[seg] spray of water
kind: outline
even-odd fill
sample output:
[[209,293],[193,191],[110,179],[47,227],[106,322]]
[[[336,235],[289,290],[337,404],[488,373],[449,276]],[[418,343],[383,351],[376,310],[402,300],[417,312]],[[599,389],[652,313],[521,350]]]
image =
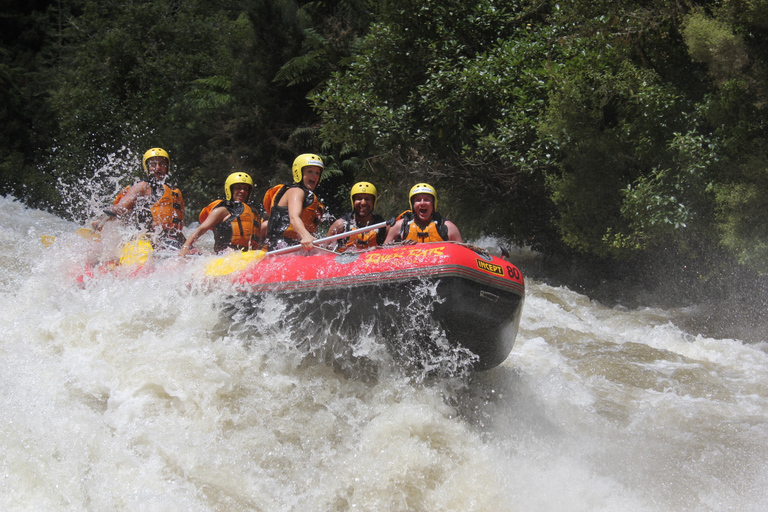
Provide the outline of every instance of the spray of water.
[[[0,510],[252,511],[349,510],[470,511],[762,511],[768,499],[768,349],[765,344],[690,335],[673,324],[686,310],[605,307],[567,288],[529,281],[520,334],[509,359],[492,371],[448,377],[402,369],[375,322],[365,323],[345,348],[332,339],[343,332],[344,306],[333,303],[323,310],[327,324],[303,323],[302,310],[283,298],[266,295],[254,312],[233,308],[233,290],[205,281],[203,259],[164,263],[153,273],[134,276],[108,272],[80,284],[71,275],[93,244],[72,234],[77,225],[24,207],[11,198],[0,198],[0,477]],[[368,363],[373,375],[332,362],[346,354]],[[55,243],[46,249],[37,234],[55,234]],[[413,292],[423,304],[432,292],[428,286]],[[303,328],[316,334],[302,337]]]
[[61,209],[76,223],[83,225],[90,219],[97,217],[106,206],[110,205],[121,189],[134,181],[137,170],[140,163],[140,156],[128,147],[123,147],[118,150],[107,155],[106,161],[92,169],[86,169],[78,176],[57,179],[62,199]]
[[[343,290],[330,295],[324,291],[296,294],[232,294],[224,301],[223,316],[227,318],[230,331],[249,339],[257,339],[262,343],[278,343],[271,349],[283,355],[290,353],[297,363],[306,360],[328,364],[350,376],[366,379],[374,378],[381,372],[389,373],[394,368],[405,369],[410,379],[417,383],[433,377],[457,377],[468,374],[477,356],[465,348],[449,344],[441,325],[433,319],[434,305],[442,301],[437,292],[438,282],[423,281],[411,283],[398,295],[409,299],[404,303],[393,300],[392,296],[374,288]],[[371,307],[352,308],[362,301]]]

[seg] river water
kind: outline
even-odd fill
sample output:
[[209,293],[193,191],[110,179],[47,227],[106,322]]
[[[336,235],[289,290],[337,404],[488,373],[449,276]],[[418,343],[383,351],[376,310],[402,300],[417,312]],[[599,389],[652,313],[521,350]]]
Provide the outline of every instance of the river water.
[[[0,509],[4,511],[548,511],[762,511],[768,508],[768,352],[766,344],[691,335],[678,328],[694,310],[606,307],[577,292],[529,279],[521,327],[514,349],[502,367],[468,376],[424,378],[388,365],[379,339],[357,339],[357,349],[379,364],[374,376],[346,372],[306,357],[275,324],[282,312],[278,303],[251,319],[262,327],[260,334],[228,324],[220,307],[226,291],[200,285],[198,264],[167,263],[168,270],[131,279],[105,275],[78,287],[71,270],[93,249],[73,233],[78,226],[0,196],[0,486]],[[56,236],[54,244],[44,248],[39,235]]]

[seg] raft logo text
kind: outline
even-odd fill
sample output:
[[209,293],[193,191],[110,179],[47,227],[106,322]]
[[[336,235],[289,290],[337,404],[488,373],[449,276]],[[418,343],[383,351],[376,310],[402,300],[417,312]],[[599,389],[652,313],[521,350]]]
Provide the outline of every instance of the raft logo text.
[[385,263],[392,260],[407,258],[418,258],[427,257],[444,256],[443,247],[436,247],[425,249],[413,248],[406,251],[389,254],[367,254],[365,258],[365,264],[376,264]]
[[485,271],[497,275],[504,277],[504,271],[502,266],[495,264],[490,263],[477,259],[476,262],[478,268]]

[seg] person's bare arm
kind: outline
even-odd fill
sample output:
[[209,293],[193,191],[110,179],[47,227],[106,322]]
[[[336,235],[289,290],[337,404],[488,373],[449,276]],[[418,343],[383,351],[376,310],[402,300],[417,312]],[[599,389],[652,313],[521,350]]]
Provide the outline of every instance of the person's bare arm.
[[[327,236],[331,236],[345,232],[345,223],[343,219],[339,217],[330,227]],[[337,241],[333,241],[325,244],[325,248],[333,249],[336,247]]]
[[287,204],[290,222],[293,228],[300,236],[300,243],[305,250],[312,250],[315,238],[306,228],[301,217],[305,192],[299,188],[292,188],[284,195],[287,200]]
[[341,218],[339,218],[331,225],[328,232],[328,236],[332,236],[334,235],[343,233],[345,231],[344,227],[344,220]]
[[182,257],[186,256],[194,242],[207,231],[227,219],[231,215],[226,207],[218,207],[213,209],[203,223],[199,225],[196,229],[186,240],[179,252],[179,256]]
[[131,186],[118,203],[109,207],[104,210],[104,214],[97,219],[92,224],[93,231],[100,231],[107,221],[126,215],[134,208],[139,197],[151,195],[152,191],[150,185],[145,182],[140,182]]
[[462,242],[462,238],[460,233],[456,225],[450,221],[445,222],[448,232],[448,240],[451,241]]
[[148,196],[152,194],[152,190],[149,184],[145,182],[139,182],[130,187],[126,193],[117,204],[110,207],[111,211],[119,216],[122,216],[132,211],[139,197]]
[[384,244],[394,242],[396,238],[400,232],[402,225],[403,220],[401,219],[396,221],[394,225],[388,228],[387,234]]

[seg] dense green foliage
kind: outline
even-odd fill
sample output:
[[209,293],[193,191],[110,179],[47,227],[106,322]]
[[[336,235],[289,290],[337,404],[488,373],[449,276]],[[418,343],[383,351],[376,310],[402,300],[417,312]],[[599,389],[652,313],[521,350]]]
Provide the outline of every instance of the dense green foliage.
[[765,130],[765,3],[595,2],[507,2],[484,0],[460,5],[436,1],[394,1],[363,40],[351,69],[336,73],[327,86],[313,96],[323,116],[323,139],[344,143],[372,158],[379,170],[376,178],[393,183],[423,179],[435,181],[451,196],[454,216],[483,232],[501,232],[548,252],[569,248],[582,254],[623,259],[669,249],[685,260],[700,261],[713,251],[727,250],[753,268],[766,271],[761,228],[768,221],[759,193],[766,170],[762,153]]
[[[259,191],[289,176],[288,167],[296,153],[319,151],[336,172],[323,182],[323,192],[336,216],[349,206],[345,193],[356,179],[372,180],[380,188],[379,210],[389,216],[406,208],[411,184],[426,180],[440,189],[442,211],[458,223],[466,237],[494,233],[548,253],[628,261],[663,253],[704,273],[735,260],[751,270],[768,273],[768,211],[763,198],[768,182],[766,116],[768,79],[768,1],[538,1],[350,0],[305,2],[285,0],[72,0],[68,2],[26,2],[3,0],[0,82],[3,88],[0,133],[0,193],[12,194],[36,206],[59,204],[56,184],[81,183],[116,154],[126,151],[135,161],[147,147],[164,146],[174,158],[174,175],[188,200],[191,215],[219,193],[224,177],[235,168],[251,173]],[[705,259],[715,251],[720,260]]]

